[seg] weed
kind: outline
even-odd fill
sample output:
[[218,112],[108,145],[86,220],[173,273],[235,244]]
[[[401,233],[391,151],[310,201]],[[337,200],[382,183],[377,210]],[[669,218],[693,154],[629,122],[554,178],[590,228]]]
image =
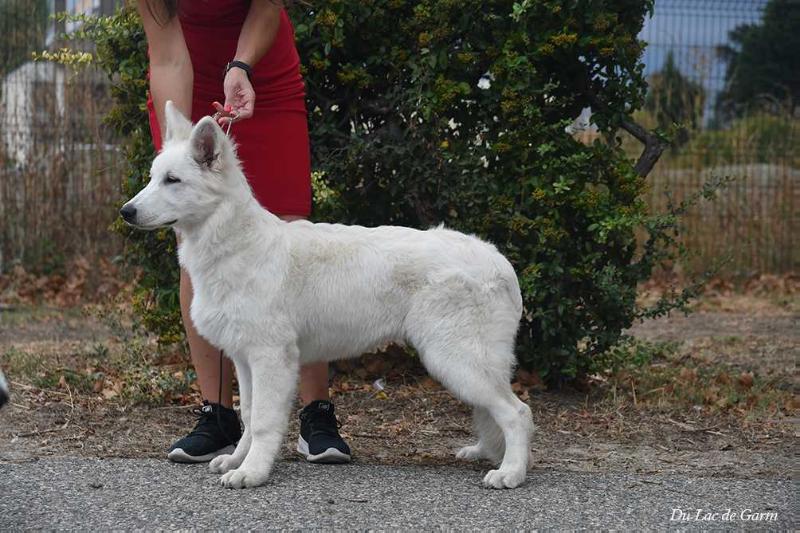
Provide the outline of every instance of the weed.
[[[692,410],[711,414],[730,413],[749,420],[783,415],[790,416],[798,409],[790,388],[779,381],[763,377],[756,373],[730,365],[709,361],[694,355],[679,352],[674,345],[662,347],[654,352],[651,347],[642,348],[635,341],[632,348],[618,356],[619,361],[633,361],[633,364],[617,365],[605,384],[607,398],[619,403],[619,394],[638,408],[667,412]],[[732,337],[727,342],[738,342],[738,338]]]
[[649,364],[656,359],[665,357],[677,350],[678,346],[676,342],[653,342],[640,340],[627,336],[619,344],[602,354],[594,358],[592,372],[604,374],[614,374],[624,369],[631,368],[639,368]]
[[23,378],[32,379],[44,369],[44,365],[41,358],[28,352],[19,349],[15,347],[11,347],[4,352],[0,361],[3,367],[10,377],[17,379]]
[[68,388],[70,393],[97,396],[126,405],[140,404],[153,405],[162,405],[166,403],[194,401],[196,374],[187,368],[188,362],[179,355],[177,363],[164,363],[165,355],[171,353],[146,337],[132,336],[123,342],[112,339],[104,342],[88,342],[68,351],[59,350],[51,353],[37,348],[28,349],[13,347],[7,349],[0,357],[0,363],[10,378],[45,391],[63,391]]

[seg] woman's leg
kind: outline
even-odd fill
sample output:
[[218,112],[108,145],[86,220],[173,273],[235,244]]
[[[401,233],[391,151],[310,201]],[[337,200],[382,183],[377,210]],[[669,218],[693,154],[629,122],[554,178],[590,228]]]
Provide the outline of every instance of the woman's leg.
[[[212,403],[219,403],[226,407],[230,408],[232,404],[232,365],[229,359],[223,357],[222,366],[223,374],[221,383],[222,391],[221,399],[219,395],[220,385],[220,352],[198,334],[191,321],[189,310],[192,294],[191,282],[187,273],[181,268],[181,310],[189,346],[191,359],[196,372],[198,385],[204,399]],[[329,373],[327,361],[302,366],[300,372],[299,396],[304,406],[314,401],[329,399]]]
[[[318,362],[301,366],[298,392],[302,403],[304,407],[300,414],[300,434],[298,438],[297,451],[306,457],[308,461],[315,463],[346,463],[351,461],[351,450],[338,431],[339,424],[335,414],[335,408],[329,397],[329,366],[327,362]],[[299,216],[281,216],[283,220],[288,222],[304,218]]]
[[303,365],[300,370],[299,395],[303,405],[307,405],[317,400],[329,400],[329,371],[327,362],[319,362]]

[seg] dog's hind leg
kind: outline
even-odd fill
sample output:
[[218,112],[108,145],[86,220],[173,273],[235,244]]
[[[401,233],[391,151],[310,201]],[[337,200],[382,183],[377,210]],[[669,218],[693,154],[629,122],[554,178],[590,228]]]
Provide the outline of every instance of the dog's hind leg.
[[274,349],[263,349],[248,355],[251,383],[251,407],[245,431],[249,432],[251,441],[249,451],[239,467],[224,474],[220,481],[224,486],[234,488],[254,487],[263,484],[268,478],[285,434],[290,407],[294,397],[299,371],[299,358],[296,345],[283,350]]
[[428,371],[452,392],[455,396],[476,408],[475,414],[479,440],[479,444],[461,451],[459,455],[478,454],[494,460],[502,458],[499,468],[488,472],[483,481],[488,488],[513,488],[524,482],[530,459],[530,441],[533,430],[532,414],[529,407],[518,399],[509,386],[513,357],[507,343],[495,343],[492,350],[479,338],[463,333],[460,339],[453,335],[440,335],[438,339],[427,338],[430,342],[417,343],[421,358]]
[[502,429],[506,444],[505,452],[501,463],[498,469],[489,471],[483,481],[486,486],[494,488],[514,488],[525,480],[527,470],[531,460],[530,441],[533,430],[533,424],[530,408],[516,397],[509,387],[504,397],[493,403],[488,409],[498,426]]
[[[488,488],[515,488],[525,481],[530,458],[530,441],[533,430],[532,414],[529,407],[518,399],[511,389],[509,382],[470,361],[462,360],[458,369],[435,367],[440,366],[426,362],[426,368],[452,392],[461,399],[477,408],[479,439],[478,446],[486,458],[496,459],[502,452],[502,461],[498,468],[487,473],[483,481]],[[441,355],[424,355],[422,360],[439,359]],[[504,450],[499,445],[500,437],[504,442]],[[498,428],[501,432],[502,437],[496,433]],[[482,355],[475,354],[476,359]]]
[[[496,488],[513,488],[524,482],[530,458],[530,440],[533,429],[532,417],[529,407],[518,399],[511,389],[510,380],[515,361],[513,347],[520,314],[516,300],[507,298],[505,291],[498,292],[463,275],[456,274],[441,280],[418,293],[405,321],[406,337],[419,350],[421,359],[427,370],[457,397],[476,408],[479,437],[479,444],[464,451],[462,456],[479,452],[493,455],[502,453],[502,461],[498,469],[488,472],[483,481],[486,486]],[[503,433],[504,448],[499,447],[496,427]]]
[[494,420],[486,409],[482,407],[475,407],[473,410],[473,428],[475,433],[479,439],[477,444],[463,447],[456,453],[456,457],[460,459],[471,460],[478,460],[485,459],[490,461],[494,464],[499,464],[503,457],[505,450],[505,440],[501,428],[496,424]]
[[247,455],[249,451],[251,443],[251,435],[250,426],[252,387],[252,378],[250,369],[246,362],[235,363],[237,379],[239,388],[241,415],[244,431],[233,453],[217,456],[210,462],[209,466],[210,472],[222,474],[239,467]]

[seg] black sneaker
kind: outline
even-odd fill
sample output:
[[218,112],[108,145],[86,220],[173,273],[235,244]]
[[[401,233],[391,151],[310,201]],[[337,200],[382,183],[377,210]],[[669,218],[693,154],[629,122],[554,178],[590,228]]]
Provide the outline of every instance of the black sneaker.
[[351,461],[351,450],[339,434],[338,429],[339,425],[334,412],[334,405],[329,401],[319,400],[311,403],[300,412],[300,435],[298,439],[297,451],[310,462],[319,463],[346,463]]
[[188,435],[175,442],[169,450],[167,456],[170,461],[185,463],[194,463],[207,462],[219,455],[233,453],[235,445],[241,437],[241,427],[235,411],[218,404],[213,404],[205,400],[200,408],[192,412],[199,417],[195,427]]

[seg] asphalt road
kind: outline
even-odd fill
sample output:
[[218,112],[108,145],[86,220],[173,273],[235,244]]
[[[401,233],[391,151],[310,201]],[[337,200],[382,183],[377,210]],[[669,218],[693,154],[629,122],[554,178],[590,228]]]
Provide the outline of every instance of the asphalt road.
[[[797,483],[791,481],[696,478],[538,470],[530,472],[525,486],[508,492],[481,488],[481,473],[474,468],[353,465],[325,466],[279,461],[268,484],[257,489],[235,490],[222,488],[204,465],[175,465],[162,460],[63,458],[0,464],[0,530],[39,529],[220,529],[224,530],[280,528],[303,529],[453,529],[616,528],[630,529],[657,528],[707,529],[712,528],[797,529]],[[719,514],[711,521],[699,521],[697,511]],[[756,522],[744,520],[742,514],[769,513]],[[679,508],[691,520],[669,521]],[[727,510],[736,520],[723,519]]]

